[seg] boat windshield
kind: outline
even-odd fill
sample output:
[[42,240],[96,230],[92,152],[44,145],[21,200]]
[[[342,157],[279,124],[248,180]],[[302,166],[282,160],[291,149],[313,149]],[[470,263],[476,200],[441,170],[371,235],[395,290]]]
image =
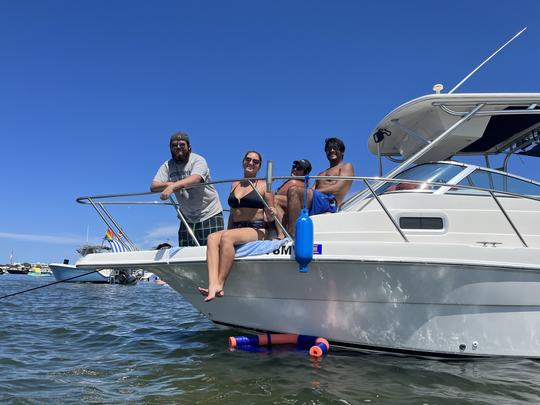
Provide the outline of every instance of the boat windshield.
[[[476,170],[463,179],[459,184],[463,185],[489,189],[522,195],[535,196],[540,196],[540,185],[529,180],[517,178],[506,174],[493,172],[481,169],[476,169]],[[461,190],[461,192],[471,192],[471,190]]]
[[[465,166],[447,163],[442,163],[429,163],[423,164],[407,169],[395,176],[396,179],[413,180],[431,182],[446,183],[458,175],[463,170]],[[411,183],[405,182],[388,182],[378,190],[379,193],[412,190],[426,190],[433,191],[439,188],[438,186],[430,186],[426,184]]]

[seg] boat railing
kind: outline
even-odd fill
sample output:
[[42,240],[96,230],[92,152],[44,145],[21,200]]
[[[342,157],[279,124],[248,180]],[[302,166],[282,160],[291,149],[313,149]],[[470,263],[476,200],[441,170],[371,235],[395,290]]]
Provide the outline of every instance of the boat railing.
[[[407,183],[419,186],[414,190],[407,190],[407,192],[413,192],[432,193],[440,188],[447,188],[446,195],[459,190],[472,192],[477,196],[484,194],[492,199],[524,247],[529,246],[501,202],[499,197],[526,199],[540,202],[540,197],[526,195],[486,188],[457,184],[452,184],[441,182],[431,182],[423,180],[414,180],[379,177],[347,176],[268,176],[264,178],[240,178],[214,181],[201,183],[187,187],[187,189],[212,185],[231,183],[237,181],[248,181],[263,202],[266,208],[269,208],[263,195],[256,189],[254,181],[265,180],[269,190],[274,180],[307,180],[326,180],[340,180],[364,183],[366,192],[364,197],[353,205],[348,207],[342,211],[361,211],[365,205],[360,202],[375,199],[404,242],[410,242],[382,199],[381,195],[388,193],[388,190],[375,189],[372,184],[391,183]],[[119,198],[146,196],[161,192],[141,192],[139,193],[111,194],[79,197],[75,200],[81,204],[91,205],[109,228],[115,230],[121,244],[128,250],[139,250],[127,235],[124,229],[105,206],[110,205],[149,205],[170,206],[174,208],[178,217],[187,229],[196,246],[201,246],[181,211],[180,205],[172,193],[168,201],[110,201]],[[290,237],[285,226],[275,217],[277,225],[284,231],[286,236]],[[361,206],[354,210],[354,206]]]

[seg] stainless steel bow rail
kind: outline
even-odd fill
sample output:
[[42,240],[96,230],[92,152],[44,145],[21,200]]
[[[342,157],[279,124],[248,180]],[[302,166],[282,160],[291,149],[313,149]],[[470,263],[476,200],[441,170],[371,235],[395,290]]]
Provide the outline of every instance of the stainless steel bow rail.
[[[475,196],[481,196],[480,192],[491,198],[512,229],[516,236],[524,247],[529,246],[501,202],[501,197],[508,198],[526,199],[540,202],[540,197],[530,196],[487,188],[446,183],[379,177],[343,176],[312,176],[309,180],[332,180],[361,181],[367,187],[348,200],[356,199],[358,194],[366,194],[361,200],[354,200],[357,202],[375,199],[403,241],[410,242],[389,210],[380,197],[384,193],[373,187],[372,183],[378,185],[386,183],[410,183],[433,188],[443,187],[448,189],[444,194],[450,194],[457,190],[473,191]],[[138,250],[127,236],[123,227],[113,217],[110,212],[106,209],[105,205],[147,205],[172,206],[198,247],[200,245],[181,212],[179,204],[172,195],[168,202],[162,201],[105,201],[111,199],[158,194],[159,192],[144,192],[140,193],[100,195],[79,197],[76,201],[81,204],[91,205],[108,227],[115,230],[118,235],[124,235],[119,241],[129,250]],[[291,179],[304,180],[304,176],[276,176],[278,177],[257,178],[243,179],[245,178],[223,180],[197,184],[187,188],[200,187],[208,185],[231,183],[235,181],[247,181],[254,189],[266,208],[269,208],[263,196],[256,188],[253,180],[266,180],[270,186],[274,180],[287,180]],[[290,236],[283,224],[275,217],[276,222],[289,238]],[[416,189],[407,192],[414,192],[431,193],[435,190]],[[348,206],[342,211],[353,211],[352,207]],[[355,211],[360,211],[364,208],[361,207]],[[347,205],[345,201],[342,206]]]
[[[105,205],[153,205],[172,206],[175,210],[178,217],[194,242],[196,246],[201,246],[180,209],[180,205],[172,193],[168,202],[162,201],[102,201],[116,198],[135,197],[156,194],[161,192],[143,192],[139,193],[113,194],[107,195],[85,196],[76,199],[77,203],[91,205],[96,211],[108,228],[112,230],[119,236],[118,240],[126,250],[131,251],[139,250],[136,246],[130,239],[121,225],[112,215]],[[211,185],[231,183],[235,181],[246,181],[251,186],[263,203],[266,209],[270,211],[270,207],[253,182],[257,180],[265,180],[271,185],[268,178],[240,178],[209,182],[197,184],[186,188],[187,189],[198,187],[203,187],[207,185]],[[284,232],[287,237],[292,238],[278,218],[274,218],[276,222]],[[302,177],[290,177],[288,178],[305,179]],[[271,161],[268,165],[271,172]],[[274,179],[279,179],[282,177],[277,177]]]

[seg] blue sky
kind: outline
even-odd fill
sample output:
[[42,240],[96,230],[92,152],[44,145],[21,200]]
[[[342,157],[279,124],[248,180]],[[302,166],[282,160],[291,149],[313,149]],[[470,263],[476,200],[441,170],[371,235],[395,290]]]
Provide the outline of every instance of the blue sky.
[[[310,158],[316,172],[327,167],[322,145],[325,137],[338,136],[347,143],[346,159],[354,164],[358,175],[377,175],[376,159],[367,151],[367,136],[385,114],[406,101],[432,92],[433,83],[443,83],[447,91],[525,25],[529,29],[460,88],[460,92],[540,92],[538,43],[540,39],[540,1],[513,2],[473,1],[436,2],[432,1],[205,1],[44,1],[0,1],[0,137],[2,145],[0,160],[0,263],[8,262],[11,249],[17,261],[56,261],[75,257],[75,248],[86,240],[87,230],[90,242],[100,241],[106,229],[91,208],[74,203],[78,196],[146,191],[156,171],[168,156],[168,137],[178,129],[191,134],[193,150],[207,158],[214,179],[240,178],[242,153],[250,148],[262,151],[264,158],[274,160],[275,174],[288,175],[292,159]],[[177,221],[171,207],[112,207],[133,240],[144,248],[158,241],[176,241]],[[513,171],[529,177],[538,175],[539,163],[516,159],[510,164]],[[226,190],[219,189],[224,202]]]

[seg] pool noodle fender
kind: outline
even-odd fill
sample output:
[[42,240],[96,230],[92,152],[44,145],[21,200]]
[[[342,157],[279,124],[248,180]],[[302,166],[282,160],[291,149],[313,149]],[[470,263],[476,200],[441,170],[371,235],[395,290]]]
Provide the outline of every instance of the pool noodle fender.
[[233,336],[229,337],[229,346],[231,349],[238,348],[244,350],[253,351],[257,348],[263,346],[271,347],[272,345],[287,344],[296,344],[299,349],[309,349],[309,355],[316,357],[320,357],[328,353],[330,345],[326,339],[319,337],[303,335],[289,334],[262,334],[260,335]]
[[230,348],[240,347],[245,346],[259,346],[259,337],[256,335],[249,335],[245,336],[240,336],[232,337],[234,336],[229,337],[229,344]]
[[327,340],[323,338],[317,338],[315,342],[315,345],[310,348],[309,353],[311,356],[316,357],[320,357],[324,355],[328,352],[329,346],[330,346]]

